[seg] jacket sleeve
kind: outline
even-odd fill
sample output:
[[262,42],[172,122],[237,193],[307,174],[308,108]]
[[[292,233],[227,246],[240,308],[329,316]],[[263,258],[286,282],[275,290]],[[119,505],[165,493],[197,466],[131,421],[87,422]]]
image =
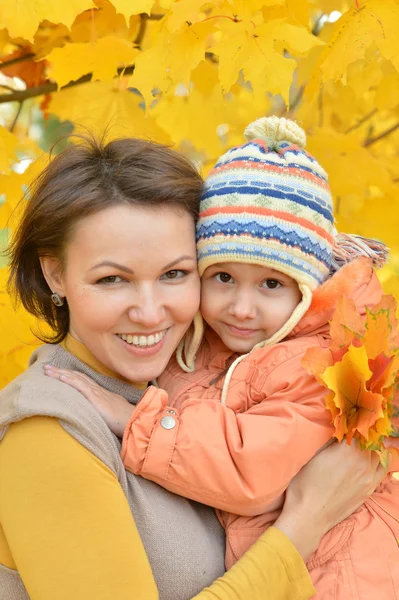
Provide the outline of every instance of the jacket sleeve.
[[[149,563],[125,497],[116,477],[106,466],[68,434],[55,419],[47,417],[33,417],[12,425],[0,445],[0,504],[1,526],[6,534],[10,552],[7,567],[18,570],[31,600],[86,600],[91,597],[100,600],[158,600],[158,593]],[[270,528],[245,556],[226,574],[196,596],[194,600],[263,600],[266,592],[269,600],[307,600],[313,595],[314,590],[304,562],[288,538],[276,528]]]
[[[122,458],[127,469],[159,484],[172,492],[232,513],[248,516],[260,514],[268,509],[284,491],[293,477],[332,436],[331,416],[324,406],[325,390],[301,366],[301,355],[290,358],[279,364],[267,376],[263,386],[264,399],[251,407],[246,412],[238,413],[218,402],[200,399],[188,399],[179,410],[168,406],[168,396],[165,391],[151,388],[144,395],[126,428],[122,448]],[[234,394],[234,386],[230,387],[229,394]]]

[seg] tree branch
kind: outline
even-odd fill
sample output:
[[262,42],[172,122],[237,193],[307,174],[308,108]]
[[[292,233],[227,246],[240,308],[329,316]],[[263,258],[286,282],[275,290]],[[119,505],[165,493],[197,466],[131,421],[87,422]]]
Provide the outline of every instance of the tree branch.
[[379,109],[375,108],[368,113],[353,125],[347,129],[344,133],[347,134],[355,130],[375,115],[378,110]]
[[0,70],[4,68],[12,66],[21,62],[31,60],[35,58],[35,54],[33,53],[28,53],[22,56],[16,57],[7,61],[0,62]]
[[9,129],[10,132],[12,133],[14,130],[18,120],[23,106],[23,102],[20,102],[18,106],[18,108],[12,123]]
[[363,144],[364,147],[368,147],[370,146],[393,133],[395,130],[399,129],[399,122],[393,126],[386,130],[380,134],[374,137],[367,139]]
[[147,19],[144,19],[141,15],[140,17],[140,21],[139,30],[135,39],[134,42],[135,45],[140,48],[142,42],[145,35],[147,24]]
[[[19,91],[19,90],[13,92],[9,94],[0,94],[0,104],[16,101],[21,102],[27,99],[36,97],[58,91],[58,85],[54,82],[47,82],[38,86]],[[77,80],[69,83],[60,89],[63,90],[89,82],[92,76],[92,73],[88,73]],[[118,76],[123,75],[129,75],[133,73],[134,69],[134,65],[130,65],[126,67],[122,67],[117,69]]]

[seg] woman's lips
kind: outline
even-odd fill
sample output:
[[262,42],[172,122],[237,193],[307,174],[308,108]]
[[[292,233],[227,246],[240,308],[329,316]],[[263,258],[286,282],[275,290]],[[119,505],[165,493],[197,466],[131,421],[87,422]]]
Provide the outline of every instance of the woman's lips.
[[166,333],[158,343],[148,346],[141,346],[127,343],[127,342],[117,335],[116,336],[125,349],[133,356],[140,357],[151,356],[157,354],[163,347],[168,334],[168,330],[166,330]]

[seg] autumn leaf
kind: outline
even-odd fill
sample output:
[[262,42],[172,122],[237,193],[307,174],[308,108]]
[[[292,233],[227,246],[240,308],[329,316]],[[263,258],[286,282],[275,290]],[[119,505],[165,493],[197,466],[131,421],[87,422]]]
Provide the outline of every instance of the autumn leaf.
[[83,126],[101,136],[106,129],[109,138],[126,137],[133,136],[167,143],[169,139],[166,133],[159,128],[152,117],[146,117],[142,104],[142,99],[137,93],[119,88],[115,82],[98,82],[81,85],[76,88],[68,88],[60,91],[52,96],[50,108],[63,120],[73,121],[78,126]]
[[194,24],[205,17],[201,12],[201,8],[206,4],[206,0],[181,0],[178,2],[173,2],[168,13],[165,18],[167,28],[171,33],[178,31],[186,23]]
[[325,349],[317,347],[310,347],[306,352],[302,360],[302,365],[305,370],[316,378],[320,383],[324,383],[322,376],[326,369],[333,365],[333,359],[332,354],[329,349]]
[[[46,61],[42,60],[36,61],[29,59],[18,62],[10,66],[0,65],[1,72],[8,77],[17,77],[24,81],[27,87],[32,87],[37,86],[46,81]],[[15,51],[2,57],[1,61],[6,63],[13,60],[24,57],[32,52],[31,46],[27,46],[19,50]]]
[[398,322],[395,314],[397,307],[395,299],[390,295],[384,295],[380,303],[374,307],[365,309],[367,313],[366,328],[364,336],[364,342],[368,356],[372,359],[383,353],[387,356],[391,356],[392,350],[399,347],[399,343]]
[[328,46],[321,55],[318,63],[315,68],[314,76],[309,86],[308,92],[310,97],[320,89],[320,83],[330,79],[347,83],[347,67],[357,60],[365,58],[367,50],[371,45],[376,45],[384,57],[392,61],[398,70],[399,62],[397,48],[398,42],[397,33],[399,26],[399,8],[396,0],[365,0],[358,6],[353,2],[350,8],[335,24],[332,38]]
[[8,272],[7,268],[0,268],[0,329],[2,333],[2,343],[0,349],[0,388],[5,386],[8,382],[15,377],[23,370],[27,368],[29,357],[33,351],[41,342],[31,333],[31,328],[38,327],[38,322],[25,312],[21,307],[17,308],[12,303],[10,297],[6,292],[6,287]]
[[296,63],[292,58],[285,56],[283,49],[288,47],[292,52],[300,54],[321,43],[316,37],[312,36],[306,31],[288,23],[280,18],[255,27],[244,23],[238,23],[233,26],[224,25],[227,35],[211,49],[219,58],[219,66],[220,80],[223,92],[227,93],[236,81],[241,70],[246,80],[250,82],[255,93],[264,93],[266,89],[270,94],[280,94],[286,103],[289,104],[289,92]]
[[340,442],[346,436],[349,444],[353,436],[357,432],[367,440],[370,428],[376,424],[377,420],[384,417],[382,406],[382,395],[367,391],[366,384],[372,374],[368,366],[368,357],[364,347],[356,348],[351,345],[341,361],[327,368],[321,378],[325,384],[334,394],[332,401],[337,409],[337,413],[334,419],[335,435]]
[[79,13],[90,8],[96,8],[92,0],[69,0],[63,3],[55,2],[42,2],[42,0],[0,0],[0,27],[6,27],[11,37],[20,37],[33,42],[33,37],[40,23],[45,20],[55,23],[64,23],[69,29]]
[[330,350],[333,352],[344,349],[345,352],[349,345],[359,338],[363,336],[365,331],[365,325],[364,321],[358,312],[352,299],[343,296],[339,301],[330,322],[330,335],[332,340]]
[[134,49],[129,42],[112,36],[101,38],[96,43],[79,43],[67,44],[60,48],[54,49],[46,58],[50,65],[50,72],[51,76],[57,83],[59,87],[64,87],[68,82],[76,80],[88,73],[92,73],[92,81],[101,80],[105,81],[110,80],[117,74],[118,67],[131,64],[138,53],[138,50]]
[[5,128],[0,126],[0,172],[7,172],[12,164],[17,159],[16,155],[16,151],[18,146],[18,139],[11,133]]
[[154,4],[154,0],[112,0],[112,3],[116,9],[117,13],[122,14],[125,18],[127,23],[132,15],[136,15],[141,13],[145,13],[149,15]]
[[157,43],[150,49],[141,53],[136,59],[134,74],[129,81],[129,86],[137,88],[144,98],[148,110],[156,94],[162,94],[167,92],[179,83],[188,86],[191,72],[204,58],[207,45],[207,38],[213,26],[209,23],[201,23],[191,26],[186,23],[178,33],[173,35],[165,29],[159,36]]

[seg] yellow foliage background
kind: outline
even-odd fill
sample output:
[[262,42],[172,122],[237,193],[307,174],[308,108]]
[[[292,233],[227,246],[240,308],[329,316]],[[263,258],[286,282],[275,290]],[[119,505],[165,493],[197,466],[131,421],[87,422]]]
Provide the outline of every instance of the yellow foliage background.
[[[235,143],[242,143],[242,131],[250,121],[268,113],[295,118],[307,131],[309,149],[328,171],[333,192],[338,230],[380,238],[392,249],[392,259],[380,274],[387,291],[399,295],[399,211],[396,197],[399,179],[399,0],[172,0],[73,0],[45,3],[40,0],[0,0],[0,250],[5,247],[19,214],[14,210],[30,182],[48,160],[49,123],[53,124],[52,138],[83,126],[101,134],[107,125],[109,137],[137,136],[169,143],[192,158],[205,175],[220,154]],[[30,329],[36,325],[22,308],[15,309],[6,291],[7,259],[0,257],[0,388],[26,367],[28,357],[37,341]]]

